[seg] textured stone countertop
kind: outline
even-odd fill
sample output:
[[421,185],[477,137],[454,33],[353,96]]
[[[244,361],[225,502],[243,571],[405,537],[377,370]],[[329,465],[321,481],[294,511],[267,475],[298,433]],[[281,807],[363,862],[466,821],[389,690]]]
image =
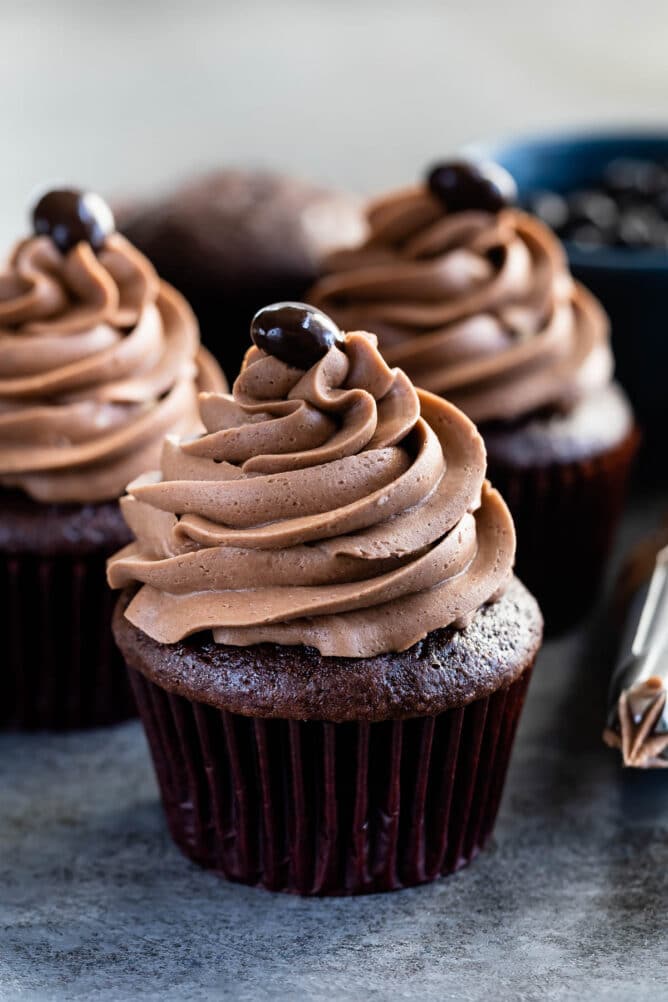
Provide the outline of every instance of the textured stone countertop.
[[[181,857],[166,833],[143,735],[138,724],[71,736],[0,736],[0,1000],[119,1002],[153,999],[168,1002],[226,998],[237,1000],[413,999],[417,1000],[668,999],[668,942],[665,937],[668,870],[668,775],[622,772],[617,756],[600,742],[610,655],[605,618],[601,610],[584,629],[545,646],[530,690],[493,846],[467,870],[436,884],[394,894],[347,900],[303,900],[227,884],[201,871]],[[622,546],[654,521],[660,508],[659,498],[636,505],[624,528]]]

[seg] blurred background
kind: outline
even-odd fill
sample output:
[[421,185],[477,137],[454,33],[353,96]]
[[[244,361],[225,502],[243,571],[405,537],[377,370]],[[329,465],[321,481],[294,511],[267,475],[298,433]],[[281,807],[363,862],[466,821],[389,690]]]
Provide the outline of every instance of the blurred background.
[[666,120],[668,5],[660,0],[567,0],[555,5],[522,0],[500,4],[478,0],[455,4],[436,0],[299,0],[226,2],[222,0],[113,0],[0,0],[0,112],[4,138],[0,163],[0,239],[3,247],[25,229],[26,203],[33,188],[50,180],[68,181],[114,194],[149,192],[194,170],[222,163],[272,165],[324,182],[370,191],[412,179],[434,158],[472,140],[575,124],[650,123]]

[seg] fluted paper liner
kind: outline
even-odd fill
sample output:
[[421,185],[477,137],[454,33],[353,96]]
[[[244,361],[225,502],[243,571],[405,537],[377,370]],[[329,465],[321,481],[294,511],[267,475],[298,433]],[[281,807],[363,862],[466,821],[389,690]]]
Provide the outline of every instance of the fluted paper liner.
[[42,556],[24,553],[10,554],[0,554],[0,599],[4,609],[4,655],[0,672],[0,727],[57,730],[106,725],[137,714],[121,656],[112,640],[111,621],[115,598],[106,585],[105,568],[106,554]]
[[498,462],[489,456],[488,476],[508,504],[516,527],[517,537],[516,573],[538,600],[549,631],[562,629],[572,625],[585,615],[595,600],[625,499],[631,466],[638,447],[639,433],[635,429],[615,448],[588,460],[523,469]]
[[487,843],[497,814],[514,736],[531,671],[529,666],[515,683],[471,704],[430,717],[367,723],[339,723],[249,718],[168,693],[135,670],[128,669],[146,730],[171,834],[182,851],[195,862],[233,881],[304,895],[349,895],[393,890],[429,881],[456,870],[470,862]]

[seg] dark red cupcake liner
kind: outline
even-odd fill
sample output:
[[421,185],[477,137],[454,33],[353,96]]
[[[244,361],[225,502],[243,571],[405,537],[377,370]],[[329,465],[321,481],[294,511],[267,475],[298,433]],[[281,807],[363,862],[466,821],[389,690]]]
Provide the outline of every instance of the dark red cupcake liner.
[[177,844],[190,859],[228,879],[269,889],[306,895],[350,895],[394,890],[433,880],[467,865],[487,843],[497,814],[516,728],[531,673],[530,667],[515,682],[490,696],[433,717],[365,723],[339,723],[252,718],[220,710],[167,692],[133,669],[129,671],[153,758],[170,831]]
[[107,725],[135,715],[136,709],[122,658],[113,641],[111,622],[115,598],[106,584],[106,554],[40,556],[27,553],[1,553],[0,558],[0,606],[3,610],[3,639],[4,655],[0,672],[0,727],[22,729],[69,729]]
[[507,502],[514,519],[517,535],[516,574],[535,596],[541,607],[548,632],[563,630],[573,625],[589,611],[599,592],[602,576],[625,501],[630,473],[639,442],[639,433],[635,429],[615,448],[599,456],[577,462],[557,463],[542,467],[521,468],[500,463],[490,456],[487,476]]

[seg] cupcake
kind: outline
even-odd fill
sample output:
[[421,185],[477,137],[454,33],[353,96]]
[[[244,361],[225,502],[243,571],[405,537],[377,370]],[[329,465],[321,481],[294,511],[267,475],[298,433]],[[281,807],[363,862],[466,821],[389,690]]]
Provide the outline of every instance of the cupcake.
[[[478,425],[487,447],[490,476],[510,505],[518,533],[517,572],[542,603],[548,627],[559,628],[577,621],[594,599],[623,501],[630,468],[638,443],[638,432],[628,400],[614,379],[607,319],[598,301],[571,277],[562,246],[543,222],[513,207],[514,183],[501,167],[453,163],[434,167],[424,184],[376,200],[368,209],[369,237],[356,249],[333,254],[326,264],[325,277],[309,291],[308,300],[326,310],[345,329],[361,328],[375,332],[388,364],[401,366],[417,385],[453,401]],[[573,574],[573,554],[577,554],[577,573]]]
[[136,540],[109,561],[110,586],[123,590],[114,617],[115,636],[129,669],[153,757],[171,834],[187,857],[231,880],[299,894],[353,894],[389,890],[428,881],[467,864],[487,842],[494,823],[518,718],[541,637],[542,622],[537,603],[512,573],[515,540],[512,520],[500,495],[485,480],[485,448],[473,424],[449,402],[415,389],[405,374],[382,361],[373,334],[340,332],[327,316],[294,302],[266,308],[253,319],[253,342],[231,395],[205,393],[199,399],[205,435],[183,442],[167,439],[159,471],[131,483],[121,508]]
[[99,725],[127,717],[133,710],[132,696],[110,632],[112,606],[105,583],[105,560],[130,538],[117,501],[129,481],[160,460],[163,438],[169,431],[185,435],[201,431],[197,406],[197,389],[221,390],[225,384],[215,362],[199,346],[196,320],[180,294],[159,280],[148,260],[115,231],[110,210],[96,195],[54,190],[41,198],[33,213],[34,235],[18,243],[0,277],[0,570],[4,662],[0,685],[0,726],[61,728]]
[[360,204],[353,196],[269,171],[221,169],[186,183],[158,201],[119,210],[119,227],[151,260],[162,275],[185,295],[198,316],[204,342],[231,376],[238,372],[247,346],[249,324],[257,309],[274,300],[300,299],[319,274],[320,261],[334,248],[354,244],[363,239],[365,228]]

